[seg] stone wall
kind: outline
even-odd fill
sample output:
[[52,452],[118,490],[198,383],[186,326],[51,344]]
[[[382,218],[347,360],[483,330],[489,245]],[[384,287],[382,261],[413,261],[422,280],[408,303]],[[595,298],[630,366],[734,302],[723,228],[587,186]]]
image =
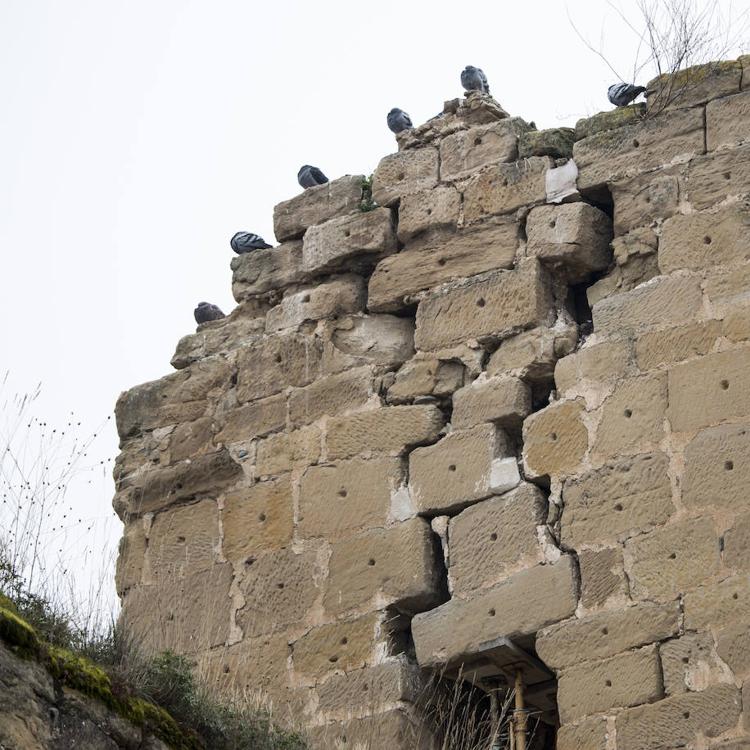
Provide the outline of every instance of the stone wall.
[[[126,525],[116,574],[125,625],[150,648],[188,652],[219,691],[259,691],[309,729],[313,747],[431,748],[435,741],[419,707],[425,672],[436,669],[494,691],[521,669],[532,717],[556,727],[559,750],[748,747],[750,711],[742,715],[743,681],[750,676],[750,506],[745,496],[750,459],[750,90],[750,58],[701,70],[696,85],[658,112],[638,105],[581,121],[575,130],[540,131],[480,94],[446,103],[443,115],[398,137],[399,151],[382,159],[371,182],[352,175],[304,192],[273,211],[278,246],[232,260],[235,309],[227,319],[206,324],[180,341],[172,361],[178,372],[123,393],[116,408],[123,450],[117,462],[115,506]],[[553,747],[550,729],[535,746]]]

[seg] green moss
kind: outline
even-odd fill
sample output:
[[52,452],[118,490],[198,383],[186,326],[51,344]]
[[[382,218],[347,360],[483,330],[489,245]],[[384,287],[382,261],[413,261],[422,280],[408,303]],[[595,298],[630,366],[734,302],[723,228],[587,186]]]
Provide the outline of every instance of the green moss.
[[575,137],[575,131],[571,128],[557,128],[538,131],[529,131],[521,134],[519,141],[519,158],[528,158],[534,156],[550,156],[556,158],[571,158]]
[[626,107],[621,107],[605,112],[599,113],[589,118],[579,120],[576,124],[575,131],[575,141],[580,140],[601,132],[611,130],[642,121],[645,116],[647,106],[643,103],[639,103]]
[[39,648],[39,640],[32,626],[17,614],[14,606],[12,610],[0,601],[0,638],[12,647],[15,652],[27,657],[36,654]]
[[18,609],[15,603],[11,599],[4,595],[5,594],[0,593],[0,608],[8,610],[18,615]]
[[663,74],[650,81],[647,86],[649,91],[654,90],[658,91],[668,85],[673,89],[680,89],[703,82],[711,78],[727,74],[738,74],[742,68],[742,62],[738,61],[718,61],[690,67],[683,69],[671,74]]
[[164,742],[177,750],[203,750],[203,746],[199,739],[193,733],[182,730],[171,715],[165,710],[147,701],[137,698],[132,698],[127,701],[125,715],[132,721],[141,725]]
[[73,653],[65,649],[47,645],[46,652],[46,661],[50,674],[66,685],[86,695],[97,698],[109,706],[115,708],[118,704],[112,693],[111,681],[109,675],[102,669],[85,657]]

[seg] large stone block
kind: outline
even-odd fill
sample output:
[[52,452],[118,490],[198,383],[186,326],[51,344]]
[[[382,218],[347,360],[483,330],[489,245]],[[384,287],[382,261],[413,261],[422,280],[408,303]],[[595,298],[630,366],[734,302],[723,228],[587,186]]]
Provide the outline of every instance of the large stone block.
[[581,400],[559,402],[531,415],[524,423],[523,432],[523,454],[524,466],[527,476],[538,477],[547,475],[573,472],[583,459],[588,447],[588,431],[583,421],[584,405]]
[[461,196],[457,189],[452,187],[436,187],[427,191],[404,196],[400,202],[398,212],[398,222],[397,235],[400,242],[406,243],[422,232],[439,228],[455,228],[458,222],[461,203]]
[[716,635],[716,651],[718,655],[728,666],[736,677],[745,678],[750,672],[750,626],[746,623],[741,623],[720,630]]
[[378,458],[370,460],[356,459],[341,462],[334,466],[315,466],[308,469],[302,477],[300,488],[299,532],[302,537],[324,537],[329,540],[349,535],[368,528],[383,526],[388,518],[392,498],[404,481],[402,462],[397,458]]
[[394,403],[400,403],[409,401],[422,396],[428,396],[443,397],[451,394],[463,385],[464,379],[464,368],[461,363],[434,359],[414,359],[404,364],[397,372],[394,383],[388,388],[387,401]]
[[518,378],[509,376],[491,378],[481,378],[455,392],[453,396],[453,409],[451,423],[455,429],[471,427],[479,423],[492,421],[504,428],[515,430],[519,429],[524,419],[532,410],[531,388]]
[[146,550],[146,540],[143,519],[138,519],[125,525],[118,547],[118,554],[116,562],[115,583],[118,595],[122,597],[127,590],[142,583]]
[[373,175],[372,197],[380,206],[390,206],[401,197],[433,188],[438,182],[438,149],[431,146],[403,151],[383,157]]
[[623,377],[631,372],[632,347],[630,339],[612,339],[589,345],[585,345],[570,355],[558,360],[554,370],[555,385],[560,392],[580,388],[585,382],[599,384]]
[[718,683],[731,681],[731,676],[725,665],[721,663],[714,648],[714,641],[711,633],[693,633],[668,641],[660,646],[660,655],[663,673],[665,691],[667,695],[675,695],[692,691],[700,691]]
[[527,255],[538,257],[544,263],[561,269],[570,282],[584,281],[591,272],[605,269],[612,259],[609,244],[612,237],[612,221],[604,212],[586,203],[578,202],[554,206],[548,205],[535,207],[528,216],[526,225],[527,239]]
[[227,412],[219,418],[220,430],[215,438],[216,443],[230,444],[247,441],[284,429],[287,423],[287,399],[285,394],[280,394],[251,402]]
[[669,406],[667,412],[673,431],[690,431],[731,419],[750,415],[750,347],[737,349],[708,355],[696,360],[677,365],[669,373]]
[[614,547],[598,550],[583,550],[578,553],[581,581],[581,604],[588,609],[592,609],[605,605],[610,599],[617,598],[624,600],[628,593],[628,582],[624,570],[623,553],[621,547]]
[[543,553],[537,537],[537,526],[544,523],[547,517],[547,501],[540,489],[533,485],[525,483],[501,496],[489,499],[468,508],[452,519],[449,524],[449,573],[453,594],[464,598],[474,589],[499,583],[510,571],[523,567],[530,567],[543,561]]
[[553,626],[538,634],[536,642],[537,653],[547,666],[557,670],[592,660],[605,659],[627,650],[663,640],[677,634],[680,624],[680,610],[677,602],[659,605],[645,602],[619,610],[603,612],[580,619],[574,619]]
[[[400,364],[414,356],[414,321],[409,318],[403,318],[392,315],[362,315],[344,317],[331,324],[330,328],[332,345],[336,351],[348,358],[347,362],[351,366],[370,363],[392,367]],[[327,349],[323,368],[330,369],[331,362],[336,357],[328,357],[329,352]]]
[[231,262],[232,275],[232,293],[238,303],[304,281],[307,276],[302,269],[302,243],[298,241],[285,243],[275,248],[254,251],[233,258]]
[[216,451],[216,447],[213,441],[214,421],[209,417],[204,417],[193,421],[180,424],[176,426],[169,436],[169,448],[166,452],[164,463],[174,463]]
[[750,181],[750,146],[746,145],[735,149],[721,150],[700,158],[693,159],[689,164],[686,179],[687,198],[694,208],[699,210],[710,206],[723,200],[729,195],[741,195],[747,192],[747,186]]
[[321,453],[321,432],[316,426],[308,426],[291,432],[276,433],[256,443],[255,468],[257,477],[277,475],[290,471],[295,468],[308,466],[317,462]]
[[744,305],[747,301],[747,290],[750,286],[750,263],[738,266],[721,267],[715,271],[707,271],[704,286],[705,292],[715,313],[720,315],[728,313],[734,305]]
[[472,339],[495,340],[503,338],[524,328],[551,323],[554,316],[550,286],[547,275],[535,260],[520,265],[513,271],[493,272],[462,283],[458,282],[434,294],[421,302],[417,310],[415,342],[418,349],[434,350],[462,343]]
[[386,606],[395,605],[399,611],[413,612],[426,610],[440,602],[442,591],[440,569],[436,554],[437,541],[433,535],[428,522],[420,518],[414,518],[389,528],[372,530],[332,545],[327,586],[323,603],[327,613],[337,616],[356,608],[381,609]]
[[735,146],[747,142],[750,138],[750,129],[747,124],[750,120],[750,93],[746,92],[709,102],[706,108],[706,137],[708,150],[712,151],[720,147]]
[[405,250],[385,258],[377,265],[370,280],[368,306],[371,311],[390,311],[402,309],[413,295],[447,282],[475,275],[496,269],[512,268],[518,243],[518,226],[515,221],[503,220],[454,231],[433,232],[410,243]]
[[616,235],[621,235],[636,228],[649,225],[656,220],[670,217],[677,212],[681,194],[681,176],[688,168],[681,166],[659,171],[655,173],[651,172],[641,175],[616,181],[611,184],[611,192],[614,204],[614,228]]
[[675,510],[672,500],[672,489],[668,474],[669,458],[661,452],[639,455],[615,461],[588,473],[580,479],[565,483],[563,491],[564,509],[562,516],[561,537],[564,544],[573,548],[613,540],[620,540],[635,533],[643,532],[666,522]]
[[674,73],[665,73],[651,80],[647,85],[649,94],[647,102],[648,111],[657,113],[667,109],[693,107],[703,104],[712,100],[739,92],[742,75],[742,63],[738,61],[729,61],[711,62],[685,68]]
[[704,355],[710,351],[721,332],[721,321],[711,320],[642,333],[635,342],[635,352],[638,365],[641,370],[645,371],[663,364],[671,364],[700,355]]
[[308,227],[322,223],[336,216],[352,213],[358,210],[361,201],[364,175],[347,175],[322,185],[305,190],[296,197],[274,206],[274,233],[279,241],[302,237]]
[[559,677],[557,696],[560,719],[564,724],[586,716],[603,712],[613,708],[630,707],[652,702],[663,697],[664,692],[658,654],[654,645],[634,651],[627,652],[603,661],[590,662],[564,670]]
[[491,641],[501,637],[516,637],[535,633],[542,628],[572,615],[577,603],[577,585],[574,561],[568,556],[564,556],[553,565],[541,565],[518,572],[496,587],[485,590],[468,600],[454,599],[430,611],[416,615],[411,622],[418,663],[424,666],[456,663],[479,651]]
[[381,453],[400,454],[412,447],[434,442],[443,427],[444,421],[442,413],[437,407],[429,405],[404,405],[365,411],[348,416],[328,419],[326,435],[326,448],[328,460],[346,458],[363,453]]
[[397,242],[390,211],[384,207],[370,211],[333,219],[326,222],[309,228],[304,235],[302,254],[302,265],[304,272],[319,273],[351,268],[352,262],[363,258],[368,259],[395,251]]
[[578,141],[604,131],[612,130],[626,125],[635,124],[643,120],[645,115],[646,103],[639,102],[625,107],[618,107],[611,110],[598,113],[590,117],[580,119],[576,122],[575,131],[575,140]]
[[546,173],[553,165],[553,161],[548,157],[532,157],[516,162],[489,166],[469,180],[463,190],[464,202],[464,219],[468,225],[489,216],[512,213],[523,206],[544,203],[546,199]]
[[528,158],[534,156],[548,156],[558,159],[571,159],[573,146],[575,139],[575,129],[566,127],[538,131],[533,130],[523,133],[520,137],[518,146],[519,158]]
[[630,558],[629,575],[632,594],[638,598],[659,601],[673,600],[688,590],[694,589],[719,571],[720,563],[719,539],[712,519],[693,519],[673,524],[645,535],[631,539],[626,544],[626,556]]
[[736,517],[732,527],[727,530],[724,535],[723,556],[725,565],[740,570],[747,570],[750,566],[750,562],[747,553],[750,548],[750,513],[745,513]]
[[607,717],[595,717],[576,724],[568,724],[558,728],[556,750],[606,750],[608,746]]
[[249,487],[239,488],[229,492],[225,496],[222,514],[223,538],[223,553],[226,559],[234,563],[244,562],[253,559],[267,551],[283,547],[291,543],[293,531],[293,504],[290,480],[286,477],[276,481],[260,482]]
[[434,445],[416,449],[409,455],[409,471],[411,496],[418,512],[434,514],[458,509],[492,494],[493,490],[492,468],[495,461],[509,455],[509,445],[505,433],[491,424],[484,424],[469,430],[452,432]]
[[710,583],[697,590],[687,593],[684,598],[685,630],[701,630],[709,627],[719,628],[738,623],[747,623],[750,619],[750,580],[747,575],[738,575],[724,580],[718,583]]
[[735,726],[740,716],[741,706],[739,690],[735,686],[722,685],[712,687],[702,692],[690,693],[665,699],[654,704],[630,709],[618,714],[616,721],[616,731],[619,745],[630,750],[659,750],[693,745],[700,736],[715,737]]

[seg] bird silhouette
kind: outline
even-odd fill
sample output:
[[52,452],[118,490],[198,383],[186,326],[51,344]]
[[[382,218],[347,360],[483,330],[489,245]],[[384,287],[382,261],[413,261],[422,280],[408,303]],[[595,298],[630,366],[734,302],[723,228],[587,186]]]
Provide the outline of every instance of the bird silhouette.
[[329,182],[328,179],[319,168],[309,165],[303,165],[298,172],[298,183],[305,189],[306,189]]
[[479,91],[486,94],[490,93],[487,77],[481,69],[470,65],[465,67],[461,74],[461,83],[466,91]]
[[271,248],[272,246],[266,243],[264,239],[255,233],[241,231],[234,234],[230,241],[230,245],[234,252],[241,255],[250,252],[254,250]]
[[623,107],[629,104],[642,93],[646,91],[646,87],[623,83],[618,83],[608,87],[608,98],[610,102],[618,107]]
[[194,311],[194,316],[197,323],[200,324],[210,321],[219,320],[226,317],[219,307],[213,304],[205,302],[200,302]]
[[394,108],[387,114],[387,123],[389,128],[393,133],[397,134],[405,130],[413,128],[412,122],[408,114],[404,111],[398,108]]

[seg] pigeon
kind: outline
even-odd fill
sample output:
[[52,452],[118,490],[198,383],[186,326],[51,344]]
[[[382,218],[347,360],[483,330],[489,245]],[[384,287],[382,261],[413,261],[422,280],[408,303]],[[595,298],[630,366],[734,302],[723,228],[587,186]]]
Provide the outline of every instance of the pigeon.
[[629,104],[642,93],[646,91],[646,87],[623,83],[618,83],[608,87],[608,98],[610,102],[618,107],[624,107]]
[[231,248],[236,253],[240,255],[255,250],[272,248],[263,238],[258,235],[253,233],[240,231],[234,234],[230,241]]
[[194,316],[197,323],[200,324],[210,321],[219,320],[226,317],[219,307],[213,304],[205,302],[200,302],[194,311]]
[[394,108],[387,114],[387,123],[390,130],[395,134],[413,128],[412,122],[408,114],[399,108]]
[[465,67],[461,74],[461,83],[466,91],[480,91],[481,93],[488,94],[490,93],[488,82],[485,74],[481,69],[470,65]]
[[303,165],[298,172],[298,181],[301,187],[305,189],[324,184],[329,181],[319,168],[309,165]]

